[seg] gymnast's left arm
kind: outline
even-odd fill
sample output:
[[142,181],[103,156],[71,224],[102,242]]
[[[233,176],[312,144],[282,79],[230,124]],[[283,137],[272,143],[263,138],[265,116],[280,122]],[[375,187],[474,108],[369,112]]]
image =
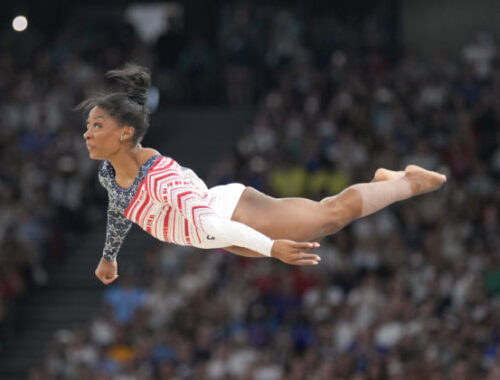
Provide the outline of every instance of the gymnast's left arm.
[[213,236],[220,245],[220,248],[235,246],[242,247],[258,253],[263,256],[271,256],[271,252],[274,242],[272,239],[244,224],[227,219],[220,216],[213,210],[197,188],[186,181],[180,175],[169,176],[165,181],[158,181],[156,187],[153,191],[152,197],[163,203],[165,203],[179,212],[187,220],[208,235]]
[[226,248],[230,251],[239,255],[254,257],[256,253],[262,256],[274,257],[286,263],[294,265],[315,265],[320,260],[319,256],[304,252],[319,247],[319,243],[303,242],[298,242],[283,239],[273,240],[260,232],[244,224],[221,217],[213,210],[197,188],[191,185],[181,177],[169,176],[167,181],[160,181],[152,196],[161,202],[167,204],[182,214],[185,219],[215,239],[219,244],[219,248]]

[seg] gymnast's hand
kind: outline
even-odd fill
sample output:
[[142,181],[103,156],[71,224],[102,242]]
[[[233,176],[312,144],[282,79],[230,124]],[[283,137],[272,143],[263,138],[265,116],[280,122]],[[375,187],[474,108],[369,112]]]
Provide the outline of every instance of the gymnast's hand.
[[271,256],[276,258],[288,264],[297,265],[316,265],[321,259],[318,255],[304,252],[309,251],[320,246],[318,242],[297,242],[289,240],[281,240],[275,240],[271,252]]
[[118,277],[117,270],[117,261],[115,260],[109,261],[103,258],[102,257],[96,269],[95,274],[105,285],[107,285],[114,281]]

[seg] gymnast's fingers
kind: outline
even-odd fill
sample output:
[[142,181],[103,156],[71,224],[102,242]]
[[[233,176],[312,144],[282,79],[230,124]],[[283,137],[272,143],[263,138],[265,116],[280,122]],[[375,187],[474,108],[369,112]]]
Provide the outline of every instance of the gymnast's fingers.
[[116,275],[112,277],[110,276],[106,276],[103,278],[101,278],[101,281],[106,285],[107,285],[111,283],[118,278],[118,275]]
[[321,259],[319,255],[309,253],[301,252],[299,253],[294,255],[294,260],[306,260],[306,259],[310,260],[321,261]]
[[320,247],[320,244],[317,242],[295,242],[294,244],[293,242],[293,247],[300,250],[311,250]]
[[96,270],[95,274],[98,279],[104,284],[107,285],[115,280],[118,276],[117,274],[111,274],[103,273],[100,271]]
[[319,262],[313,259],[300,259],[292,262],[293,265],[303,266],[310,265],[317,265],[318,263]]

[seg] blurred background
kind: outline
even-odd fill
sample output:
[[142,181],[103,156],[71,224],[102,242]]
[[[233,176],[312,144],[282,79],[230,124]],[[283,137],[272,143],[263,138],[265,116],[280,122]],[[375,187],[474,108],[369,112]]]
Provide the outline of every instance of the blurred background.
[[[500,379],[500,226],[499,222],[500,136],[498,108],[500,96],[498,48],[500,2],[493,0],[449,0],[181,1],[152,3],[125,1],[2,1],[0,8],[0,379],[247,379],[251,380],[306,379]],[[97,163],[90,160],[82,139],[85,117],[73,111],[74,106],[105,84],[104,72],[129,61],[151,67],[154,77],[147,106],[153,111],[151,129],[144,142],[196,171],[210,186],[237,181],[278,197],[303,196],[316,200],[337,193],[352,183],[370,181],[376,168],[403,169],[409,162],[449,173],[449,183],[437,192],[397,204],[353,224],[321,242],[321,264],[313,268],[292,267],[270,259],[246,259],[219,250],[205,251],[161,244],[134,226],[118,258],[120,278],[107,288],[93,276],[102,251],[105,233],[106,194],[97,181]]]

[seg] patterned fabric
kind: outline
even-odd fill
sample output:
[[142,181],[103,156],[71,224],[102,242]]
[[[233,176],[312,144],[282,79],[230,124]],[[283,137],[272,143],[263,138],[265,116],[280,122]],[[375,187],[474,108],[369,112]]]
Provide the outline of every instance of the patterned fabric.
[[157,239],[181,245],[190,245],[206,249],[227,247],[233,245],[244,247],[269,256],[273,241],[266,236],[245,225],[218,215],[211,206],[215,197],[210,194],[204,182],[190,169],[182,167],[172,158],[161,156],[154,156],[142,166],[131,188],[123,189],[116,183],[114,170],[108,160],[103,163],[99,172],[99,180],[108,191],[109,200],[108,211],[108,223],[103,257],[109,260],[114,260],[133,222]]
[[138,174],[133,184],[129,188],[125,189],[121,187],[116,183],[114,169],[108,160],[103,161],[99,169],[99,181],[103,187],[108,191],[108,198],[107,223],[105,246],[103,252],[103,257],[108,260],[115,259],[120,248],[126,236],[132,225],[132,221],[125,218],[124,211],[130,203],[135,195],[140,184],[147,174],[149,170],[154,163],[161,155],[155,155],[149,159],[140,169]]
[[[125,211],[125,216],[144,228],[147,232],[162,241],[175,243],[181,245],[192,245],[207,248],[206,242],[212,242],[206,238],[206,233],[200,219],[203,215],[214,215],[215,213],[210,206],[212,200],[209,196],[208,190],[205,184],[192,170],[181,166],[171,158],[161,157],[150,170],[145,181],[143,181],[130,205]],[[209,244],[208,248],[213,248],[214,244]]]

